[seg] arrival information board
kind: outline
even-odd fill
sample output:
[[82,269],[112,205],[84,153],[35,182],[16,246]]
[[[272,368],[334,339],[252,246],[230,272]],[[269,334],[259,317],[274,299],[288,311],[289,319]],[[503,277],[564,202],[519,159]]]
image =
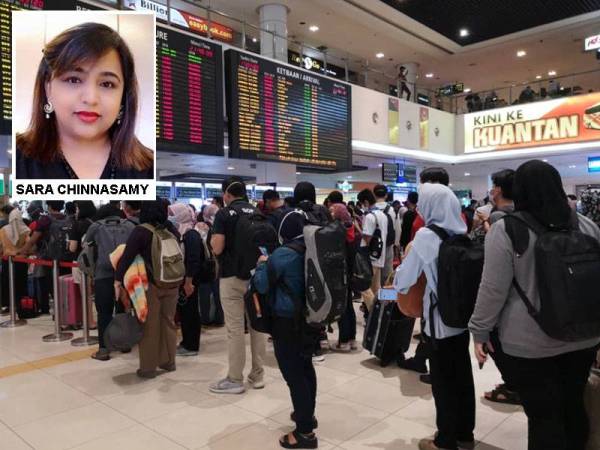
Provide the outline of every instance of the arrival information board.
[[234,50],[227,50],[226,57],[227,104],[229,111],[229,144],[231,157],[284,162],[335,170],[351,169],[351,95],[350,86],[321,76]]
[[156,69],[157,97],[156,111],[157,125],[157,150],[162,151],[214,155],[223,156],[223,105],[222,82],[222,51],[220,46],[197,37],[158,26],[157,31]]

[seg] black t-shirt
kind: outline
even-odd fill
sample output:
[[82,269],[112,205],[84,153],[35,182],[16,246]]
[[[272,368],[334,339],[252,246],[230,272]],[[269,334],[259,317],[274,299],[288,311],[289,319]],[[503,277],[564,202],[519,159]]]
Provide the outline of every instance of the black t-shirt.
[[[32,158],[24,156],[21,151],[17,148],[16,159],[16,175],[18,179],[71,179],[68,169],[63,162],[59,160],[46,163],[40,162]],[[154,179],[154,173],[153,166],[148,169],[139,171],[134,169],[128,169],[114,168],[114,179]],[[111,179],[112,171],[111,165],[109,160],[103,170],[100,179]]]
[[91,219],[83,219],[79,220],[75,220],[71,229],[67,236],[70,241],[78,241],[78,248],[74,256],[77,257],[81,251],[82,243],[82,239],[85,234],[92,223],[93,223]]
[[219,255],[220,271],[220,277],[225,278],[237,275],[236,266],[237,261],[234,246],[234,234],[238,216],[230,207],[235,205],[238,208],[247,208],[256,211],[255,207],[246,201],[239,199],[231,203],[229,207],[221,208],[216,214],[212,230],[212,234],[219,234],[225,236],[225,244],[224,251]]

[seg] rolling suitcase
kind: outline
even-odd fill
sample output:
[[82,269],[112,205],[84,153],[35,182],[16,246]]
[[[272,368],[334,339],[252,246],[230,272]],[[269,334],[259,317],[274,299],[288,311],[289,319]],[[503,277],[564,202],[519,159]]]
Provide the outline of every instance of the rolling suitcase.
[[61,326],[67,326],[75,328],[81,328],[83,315],[82,314],[82,308],[81,293],[79,285],[75,284],[72,275],[64,275],[59,277],[59,290],[61,314]]
[[365,328],[363,342],[363,347],[379,359],[382,367],[386,366],[391,362],[395,360],[399,354],[407,351],[411,340],[415,319],[403,315],[400,311],[395,301],[378,301],[375,302],[373,309],[370,314]]

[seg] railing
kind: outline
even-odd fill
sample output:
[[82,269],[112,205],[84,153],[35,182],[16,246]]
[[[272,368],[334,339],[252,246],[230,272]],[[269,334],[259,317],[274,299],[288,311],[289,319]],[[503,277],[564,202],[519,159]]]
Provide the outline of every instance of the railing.
[[[68,268],[78,268],[77,263],[71,262],[65,262],[54,260],[46,260],[13,256],[6,256],[2,258],[8,262],[9,288],[9,312],[10,318],[7,322],[0,323],[0,328],[14,328],[26,325],[27,320],[17,318],[17,313],[15,285],[14,262],[52,267],[55,332],[42,337],[43,342],[59,342],[71,339],[73,338],[73,333],[61,331],[61,301],[59,277],[59,267]],[[98,343],[98,338],[89,335],[89,329],[88,296],[87,283],[88,283],[87,276],[82,272],[82,277],[80,286],[81,290],[82,304],[82,319],[83,337],[71,340],[72,346],[81,346],[94,345]]]

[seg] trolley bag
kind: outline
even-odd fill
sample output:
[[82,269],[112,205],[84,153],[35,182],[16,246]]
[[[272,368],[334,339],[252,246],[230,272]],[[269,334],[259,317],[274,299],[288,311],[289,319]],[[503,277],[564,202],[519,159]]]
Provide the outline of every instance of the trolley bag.
[[37,301],[34,297],[28,296],[24,296],[19,300],[18,314],[21,319],[29,319],[34,318],[38,316],[38,305]]
[[79,285],[75,284],[72,275],[64,275],[59,277],[59,294],[61,313],[61,326],[69,326],[77,328],[80,328],[82,324],[82,306],[81,293]]
[[415,319],[404,316],[400,311],[395,301],[378,301],[375,302],[373,309],[370,313],[364,333],[363,342],[363,347],[380,360],[380,364],[383,368],[396,359],[399,354],[407,351],[409,347],[415,320]]

